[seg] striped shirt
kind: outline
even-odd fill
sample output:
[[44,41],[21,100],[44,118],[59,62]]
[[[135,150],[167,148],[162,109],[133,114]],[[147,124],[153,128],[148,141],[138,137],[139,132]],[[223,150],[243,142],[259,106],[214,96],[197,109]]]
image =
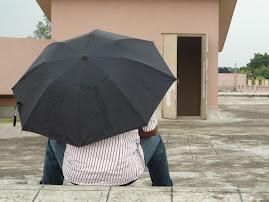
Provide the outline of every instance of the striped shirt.
[[[90,185],[113,186],[126,184],[137,179],[143,172],[145,168],[144,157],[143,151],[140,142],[140,137],[138,133],[138,129],[136,129],[92,144],[81,147],[77,147],[67,144],[64,156],[63,167],[63,172],[65,179],[75,184],[84,185]],[[155,129],[157,125],[157,119],[153,114],[147,126],[146,126],[141,129],[145,132],[149,132]]]

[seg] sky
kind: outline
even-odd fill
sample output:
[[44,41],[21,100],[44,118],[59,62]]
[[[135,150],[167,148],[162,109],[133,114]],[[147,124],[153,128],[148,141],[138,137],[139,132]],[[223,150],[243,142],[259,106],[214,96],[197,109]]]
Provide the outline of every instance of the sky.
[[25,38],[33,34],[34,31],[38,22],[43,20],[43,16],[44,14],[43,12],[36,1],[37,0],[0,0],[0,37],[8,37]]
[[219,55],[219,67],[235,67],[235,63],[237,63],[237,67],[241,67],[245,65],[250,62],[250,59],[254,57],[254,53],[260,53],[264,54],[266,51],[269,55],[269,0],[238,0],[234,13],[226,40],[223,50]]
[[[225,44],[223,50],[219,55],[219,67],[241,67],[247,64],[254,55],[254,53],[269,53],[269,0],[238,0]],[[43,20],[43,12],[35,0],[0,0],[0,37],[9,37],[24,38],[32,35],[38,22]]]

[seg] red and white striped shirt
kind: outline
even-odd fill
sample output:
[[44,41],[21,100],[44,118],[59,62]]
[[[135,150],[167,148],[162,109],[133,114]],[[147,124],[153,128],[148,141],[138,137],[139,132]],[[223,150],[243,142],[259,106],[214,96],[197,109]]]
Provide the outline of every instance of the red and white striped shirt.
[[[144,157],[143,151],[140,142],[140,137],[138,133],[138,129],[136,129],[92,144],[81,147],[77,147],[67,144],[64,156],[63,167],[64,178],[73,183],[81,185],[90,185],[113,186],[126,184],[137,179],[143,172],[145,168]],[[157,125],[157,119],[153,114],[147,126],[142,128],[144,132],[149,132],[155,129]]]

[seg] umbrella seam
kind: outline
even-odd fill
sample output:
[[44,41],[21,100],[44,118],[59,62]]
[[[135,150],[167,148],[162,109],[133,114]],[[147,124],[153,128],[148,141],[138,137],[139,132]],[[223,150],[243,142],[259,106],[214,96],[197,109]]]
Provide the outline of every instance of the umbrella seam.
[[[77,104],[78,102],[77,110],[78,108],[77,114],[78,118],[77,116],[78,125],[77,123],[78,127],[78,130],[76,131],[79,131],[80,127],[79,113],[80,105],[80,101],[79,103],[81,91],[81,87],[80,87],[82,83],[82,78],[84,74],[85,68],[84,66],[83,69],[81,73],[81,76],[79,88],[78,99]],[[85,62],[85,67],[86,65],[86,60]],[[85,143],[85,140],[84,141]]]
[[[143,64],[148,67],[150,67],[155,70],[161,73],[166,75],[171,78],[175,80],[177,80],[175,76],[173,77],[168,74],[167,73],[157,69],[152,66],[149,65],[143,62],[139,61],[137,61],[133,59],[122,57],[91,57],[94,58],[114,58],[118,59],[116,58],[120,59],[124,59],[139,63]],[[89,59],[91,58],[90,56]],[[172,74],[173,76],[173,73]]]
[[[61,42],[56,42],[49,44],[45,49],[50,46],[52,45],[59,44],[70,49],[80,55],[80,53],[79,53],[73,49],[68,46],[67,46]],[[56,60],[50,60],[52,61],[47,61],[49,62],[54,61]],[[34,68],[28,72],[26,73],[28,73],[34,69]],[[45,62],[41,62],[40,64],[44,63]],[[42,54],[41,52],[40,56]]]
[[[26,120],[24,126],[25,126],[29,117],[36,107],[38,102],[40,101],[40,99],[42,96],[47,90],[56,80],[55,78],[47,87],[41,94],[37,100],[37,101],[34,105],[34,106],[29,114],[25,120]],[[67,69],[61,74],[56,78],[58,78],[62,76],[62,75],[66,73],[66,71],[71,69],[71,68],[75,68],[73,67],[72,67],[68,69]]]
[[100,70],[105,74],[107,75],[114,84],[120,91],[122,93],[123,97],[125,97],[127,100],[131,105],[134,110],[134,111],[142,121],[146,124],[148,124],[147,121],[144,120],[137,112],[135,107],[131,101],[130,100],[129,96],[123,93],[127,93],[125,91],[118,86],[116,82],[114,82],[114,81],[111,76],[111,75],[107,73],[103,70],[95,63],[93,63],[95,62],[88,60],[92,63]]
[[66,59],[54,60],[47,62],[43,62],[34,67],[33,69],[28,72],[26,73],[28,74],[23,75],[23,77],[14,85],[12,89],[20,82],[24,80],[26,75],[30,76],[29,75],[29,73],[33,72],[34,70],[39,69],[40,66],[44,64],[55,62],[57,62],[69,60],[77,59],[79,58],[69,58],[71,59]]
[[102,47],[100,47],[96,50],[93,50],[88,53],[92,53],[93,52],[98,53],[100,51],[104,48],[106,48],[106,47],[111,45],[115,43],[116,42],[127,40],[137,40],[146,42],[150,42],[155,43],[153,41],[149,41],[141,39],[131,38],[127,38],[125,39],[119,39],[115,41],[113,41],[110,43],[109,43],[106,45]]
[[68,46],[62,42],[56,42],[54,43],[58,43],[70,49],[75,52],[79,55],[80,55],[82,54],[78,52],[74,49]]
[[[91,52],[95,52],[97,53],[102,50],[102,49],[107,47],[108,46],[109,46],[114,43],[119,41],[128,40],[138,40],[147,42],[151,42],[153,41],[149,41],[140,39],[131,38],[127,38],[125,39],[121,39],[114,41],[112,41],[112,42],[105,45],[101,47],[97,48],[97,50],[93,50],[88,52],[88,54],[93,53]],[[69,46],[68,47],[65,43],[64,45],[64,41],[62,42],[55,42],[52,44],[57,43],[59,43],[65,46],[66,47],[67,47],[79,54],[82,54],[78,52],[74,49]],[[88,48],[89,43],[90,39],[90,36],[88,39],[86,48]]]

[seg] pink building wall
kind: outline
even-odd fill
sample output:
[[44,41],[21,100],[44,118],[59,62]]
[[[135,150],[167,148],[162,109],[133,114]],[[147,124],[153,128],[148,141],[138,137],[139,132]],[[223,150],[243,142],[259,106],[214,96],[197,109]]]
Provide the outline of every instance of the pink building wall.
[[0,95],[14,95],[11,89],[34,61],[43,50],[46,46],[53,42],[52,40],[33,39],[23,38],[14,38],[0,37],[0,57],[1,55],[0,64]]
[[263,86],[259,85],[258,87],[257,85],[257,92],[263,92],[266,93],[264,92],[268,93],[269,91],[269,86]]
[[246,85],[246,74],[241,74],[223,73],[219,73],[218,76],[218,89],[221,90],[236,90],[237,86],[239,85],[241,86]]
[[208,62],[208,108],[218,108],[218,64],[219,8],[219,0],[177,0],[130,0],[126,1],[120,0],[102,0],[98,1],[92,0],[78,0],[74,1],[68,0],[53,0],[51,3],[52,39],[59,41],[80,35],[91,31],[95,29],[99,29],[154,41],[159,51],[162,51],[161,36],[162,33],[178,33],[207,34],[209,39]]
[[269,86],[267,85],[268,86],[260,85],[248,85],[240,86],[240,84],[237,88],[238,91],[246,92],[257,93],[257,92],[260,93],[269,93]]
[[245,74],[237,74],[237,87],[238,85],[242,86],[247,85],[247,75]]

